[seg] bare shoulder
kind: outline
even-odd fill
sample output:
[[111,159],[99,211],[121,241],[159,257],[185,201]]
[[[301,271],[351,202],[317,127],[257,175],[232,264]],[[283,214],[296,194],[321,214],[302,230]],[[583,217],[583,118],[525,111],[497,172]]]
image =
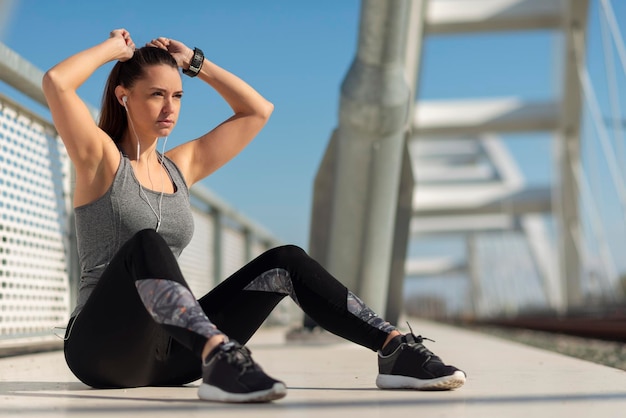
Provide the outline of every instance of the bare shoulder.
[[174,162],[183,176],[185,181],[189,187],[193,184],[193,179],[191,175],[190,169],[192,165],[194,149],[193,148],[193,141],[187,142],[177,146],[170,150],[165,153],[165,156]]

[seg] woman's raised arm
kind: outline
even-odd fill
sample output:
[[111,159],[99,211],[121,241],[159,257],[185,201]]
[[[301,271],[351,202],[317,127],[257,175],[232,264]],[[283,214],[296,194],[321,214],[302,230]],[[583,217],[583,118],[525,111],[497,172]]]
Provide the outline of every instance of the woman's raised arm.
[[103,151],[106,143],[111,142],[107,134],[99,129],[86,105],[77,94],[77,90],[99,67],[108,62],[116,60],[124,61],[132,57],[135,47],[128,31],[120,28],[111,32],[110,37],[101,43],[67,58],[46,72],[43,78],[42,87],[50,109],[54,123],[67,149],[69,155],[78,170],[83,172],[96,170],[103,158]]
[[[205,134],[195,140],[182,144],[168,152],[168,156],[174,160],[181,169],[189,186],[209,175],[234,157],[245,148],[264,126],[268,120],[273,110],[274,106],[253,88],[240,78],[203,57],[200,70],[197,76],[212,87],[229,105],[233,111],[233,115]],[[195,52],[180,42],[165,38],[159,38],[152,41],[151,45],[167,49],[176,59],[179,65],[184,69],[188,69]]]

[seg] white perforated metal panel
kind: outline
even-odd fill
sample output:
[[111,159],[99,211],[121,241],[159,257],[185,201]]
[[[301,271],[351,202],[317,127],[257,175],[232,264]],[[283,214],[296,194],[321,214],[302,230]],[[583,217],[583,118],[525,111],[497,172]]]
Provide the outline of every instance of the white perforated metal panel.
[[184,250],[179,258],[179,263],[183,274],[192,291],[198,298],[207,293],[213,286],[215,282],[213,277],[214,265],[214,219],[211,215],[196,208],[192,208],[194,219],[194,235],[189,245]]
[[238,270],[247,262],[246,257],[246,235],[240,230],[226,225],[223,226],[222,239],[222,273],[223,277],[219,278],[220,282],[225,279]]
[[[0,96],[0,349],[23,349],[52,341],[59,341],[53,328],[63,326],[67,321],[72,305],[68,267],[77,264],[70,249],[70,161],[61,142],[50,123],[10,100]],[[234,211],[226,204],[208,193],[199,193],[199,204],[193,206],[195,233],[191,242],[179,259],[181,269],[193,292],[200,297],[246,263],[247,238],[255,240],[259,232],[250,221],[239,215],[231,219],[223,215]],[[252,249],[253,255],[260,253],[262,249],[255,245]],[[216,215],[220,220],[220,234],[216,229]]]
[[267,250],[268,248],[259,241],[254,241],[251,247],[251,256],[253,259],[257,257]]
[[44,127],[9,104],[0,102],[0,344],[9,339],[38,336],[47,339],[53,336],[52,327],[64,324],[68,316],[70,306],[68,276],[66,259],[68,230],[67,226],[69,162],[62,144],[53,133],[45,131]]

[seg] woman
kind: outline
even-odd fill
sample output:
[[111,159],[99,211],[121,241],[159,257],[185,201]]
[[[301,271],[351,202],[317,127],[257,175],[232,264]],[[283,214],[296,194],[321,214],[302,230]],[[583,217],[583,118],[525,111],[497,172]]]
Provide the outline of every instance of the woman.
[[[281,299],[288,295],[319,325],[349,340],[379,352],[379,375],[376,383],[380,388],[453,389],[464,384],[465,373],[444,363],[422,345],[422,338],[411,333],[404,335],[382,319],[299,248],[289,245],[266,251],[199,300],[192,295],[178,267],[177,257],[192,238],[193,228],[188,187],[208,176],[240,152],[266,124],[274,106],[239,78],[206,59],[200,49],[190,49],[181,42],[161,37],[136,50],[128,30],[116,29],[104,42],[71,56],[45,73],[43,87],[55,124],[76,170],[74,201],[81,277],[77,306],[69,321],[64,349],[68,366],[81,381],[93,387],[103,388],[185,384],[203,377],[198,392],[200,399],[230,402],[257,402],[278,399],[286,395],[285,384],[268,376],[253,360],[245,344]],[[163,153],[157,152],[157,140],[168,136],[177,123],[183,91],[179,67],[187,76],[197,77],[217,91],[232,108],[233,115],[206,134]],[[99,124],[95,125],[87,108],[77,94],[77,89],[98,67],[116,60],[106,85]]]

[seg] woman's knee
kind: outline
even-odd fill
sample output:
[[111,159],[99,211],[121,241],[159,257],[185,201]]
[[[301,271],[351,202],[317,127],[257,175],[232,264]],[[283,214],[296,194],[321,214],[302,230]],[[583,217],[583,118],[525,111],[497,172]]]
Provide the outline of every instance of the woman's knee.
[[145,229],[137,232],[127,241],[127,245],[132,248],[131,253],[138,253],[136,252],[153,254],[155,256],[160,253],[170,249],[163,237],[154,230],[152,229]]
[[308,258],[308,256],[304,250],[298,246],[289,244],[273,248],[269,250],[265,253],[266,255],[274,260],[280,265],[289,264],[294,261],[299,260],[303,258]]
[[157,241],[164,241],[162,237],[153,229],[144,229],[135,233],[135,235],[130,239],[140,244],[144,244]]
[[182,278],[176,258],[162,236],[155,231],[150,229],[146,229],[138,232],[127,242],[128,247],[124,250],[126,257],[127,263],[132,266],[137,279],[146,278],[165,278],[180,282]]

